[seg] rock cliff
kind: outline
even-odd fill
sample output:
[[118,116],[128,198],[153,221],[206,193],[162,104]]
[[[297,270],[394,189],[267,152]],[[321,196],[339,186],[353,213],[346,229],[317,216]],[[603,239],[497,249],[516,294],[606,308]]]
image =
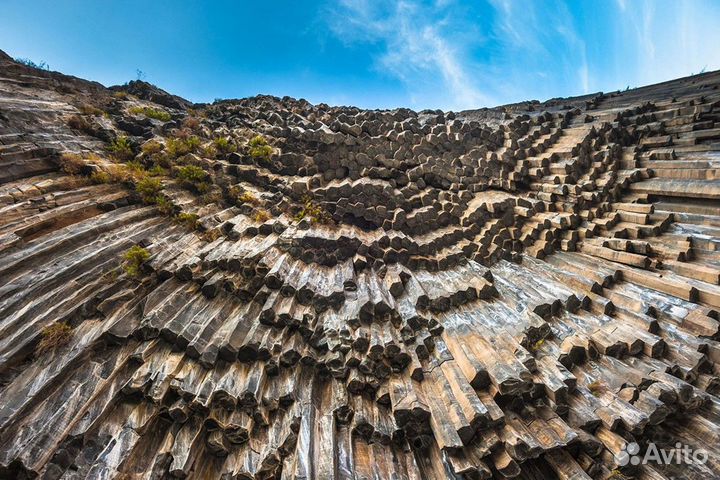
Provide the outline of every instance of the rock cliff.
[[[713,72],[632,90],[463,112],[358,109],[266,96],[196,105],[141,81],[108,89],[99,84],[18,64],[0,53],[0,478],[93,479],[451,479],[716,478],[720,475],[720,73]],[[708,453],[705,464],[637,465],[628,461],[629,446],[674,448],[677,442]]]

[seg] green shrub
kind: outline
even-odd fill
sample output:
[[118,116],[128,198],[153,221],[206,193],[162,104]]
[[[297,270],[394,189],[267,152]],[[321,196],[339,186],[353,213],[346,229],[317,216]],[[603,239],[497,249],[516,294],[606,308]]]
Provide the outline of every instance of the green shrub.
[[159,193],[163,188],[161,181],[159,179],[147,176],[145,176],[137,182],[135,186],[135,190],[141,195],[146,203],[155,203],[153,200]]
[[272,153],[272,148],[264,137],[260,135],[257,135],[250,140],[248,144],[249,148],[249,152],[252,157],[256,159],[268,159]]
[[200,194],[205,194],[210,190],[211,184],[207,182],[208,174],[202,168],[194,165],[185,165],[177,168],[174,173],[177,179],[181,181],[181,185],[185,188]]
[[304,198],[304,204],[302,209],[295,217],[295,221],[300,221],[308,217],[312,223],[329,224],[332,220],[331,215],[321,206],[315,203],[309,198]]
[[140,267],[150,256],[149,252],[145,249],[137,245],[136,245],[127,250],[123,255],[123,261],[124,259],[123,267],[125,271],[129,276],[134,277],[140,273]]
[[35,349],[35,356],[38,357],[51,352],[57,348],[67,344],[72,337],[72,328],[67,323],[59,322],[45,327],[41,332],[41,338]]
[[131,160],[125,163],[126,168],[132,172],[143,174],[147,173],[146,172],[144,165],[140,162],[136,160]]
[[150,107],[144,107],[137,106],[129,108],[128,112],[134,115],[143,115],[147,117],[165,122],[169,121],[173,118],[169,113],[163,110]]
[[192,229],[196,229],[199,225],[198,218],[199,218],[197,214],[192,213],[180,212],[175,218],[177,222],[182,224]]
[[249,140],[248,144],[250,147],[254,147],[259,146],[268,145],[268,143],[266,139],[261,135],[257,135],[255,136]]
[[201,150],[201,155],[206,158],[216,158],[218,155],[218,151],[216,147],[212,144],[211,144],[204,146]]
[[193,165],[189,165],[185,166],[180,166],[177,170],[176,176],[181,180],[197,184],[205,180],[207,173],[200,167]]
[[148,174],[151,176],[166,176],[169,172],[164,168],[159,165],[154,165],[149,171],[148,169]]
[[170,157],[175,158],[191,153],[194,153],[199,147],[201,142],[199,138],[195,136],[190,136],[186,138],[171,138],[167,140],[166,151]]
[[111,142],[108,149],[116,159],[123,161],[130,160],[134,157],[134,153],[131,146],[129,139],[125,136],[119,136]]
[[213,140],[213,144],[217,152],[225,155],[233,152],[237,151],[236,145],[230,141],[227,137],[218,137]]
[[161,195],[156,195],[150,203],[154,203],[157,207],[160,212],[166,215],[171,215],[174,210],[174,206],[165,196]]

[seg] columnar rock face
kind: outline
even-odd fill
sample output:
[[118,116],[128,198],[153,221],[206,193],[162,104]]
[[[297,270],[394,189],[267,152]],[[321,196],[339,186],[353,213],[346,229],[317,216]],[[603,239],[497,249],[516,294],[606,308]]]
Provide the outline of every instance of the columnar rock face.
[[[140,81],[108,90],[97,84],[16,64],[0,53],[0,478],[97,479],[447,479],[718,478],[720,471],[720,345],[718,341],[720,298],[720,73],[711,73],[628,91],[462,112],[367,111],[264,96],[197,106]],[[652,444],[668,449],[679,443],[707,453],[707,462],[636,465],[625,454],[634,441],[642,452]]]

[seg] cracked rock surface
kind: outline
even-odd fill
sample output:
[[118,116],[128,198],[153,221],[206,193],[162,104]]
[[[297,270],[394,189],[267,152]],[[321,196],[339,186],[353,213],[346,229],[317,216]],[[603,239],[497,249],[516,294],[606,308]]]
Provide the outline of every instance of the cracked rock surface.
[[[20,65],[0,52],[0,478],[88,479],[622,479],[716,478],[720,477],[720,75],[713,72],[627,91],[461,112],[357,109],[265,96],[196,105],[142,81],[108,89],[96,83]],[[621,460],[632,442],[672,449],[677,442],[708,453],[706,464],[632,465]]]

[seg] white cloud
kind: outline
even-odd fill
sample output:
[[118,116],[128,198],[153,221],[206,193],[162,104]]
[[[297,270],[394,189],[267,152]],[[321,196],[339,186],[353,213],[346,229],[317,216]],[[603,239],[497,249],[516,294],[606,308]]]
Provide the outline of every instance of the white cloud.
[[655,57],[654,31],[653,27],[654,11],[654,6],[653,2],[647,0],[643,3],[642,10],[642,28],[640,38],[640,42],[648,59],[652,61]]
[[710,70],[720,68],[720,30],[716,27],[720,19],[720,5],[711,1],[691,1],[646,0],[628,5],[619,18],[621,40],[627,47],[627,52],[621,52],[627,63],[627,68],[617,75],[626,77],[619,82],[627,81],[631,86],[640,86],[659,82],[696,73],[705,67]]
[[501,73],[511,80],[505,88],[510,96],[520,99],[532,94],[527,92],[527,83],[522,80],[529,68],[544,69],[548,66],[553,68],[556,81],[560,78],[574,79],[574,81],[559,82],[554,87],[562,87],[564,92],[555,92],[565,95],[590,93],[591,83],[591,71],[587,58],[585,41],[575,29],[573,16],[564,3],[560,1],[550,1],[541,4],[537,2],[517,0],[490,0],[495,10],[497,22],[494,26],[496,40],[501,46],[504,59],[496,65]]
[[522,0],[490,0],[490,5],[483,7],[455,0],[404,0],[392,1],[370,0],[340,0],[331,7],[328,22],[334,35],[347,44],[363,44],[375,51],[374,63],[377,70],[401,81],[413,108],[428,108],[471,109],[534,98],[543,99],[552,96],[588,93],[593,85],[592,72],[587,60],[585,43],[574,28],[572,16],[566,6],[557,0],[542,5]]
[[415,1],[403,0],[392,5],[366,0],[342,0],[333,14],[331,25],[333,32],[342,40],[351,44],[358,41],[382,44],[382,52],[376,60],[376,68],[402,81],[415,108],[428,108],[439,107],[452,109],[477,108],[491,104],[491,99],[479,89],[473,71],[476,67],[467,51],[471,42],[475,42],[480,38],[469,39],[454,34],[460,26],[461,18],[454,17],[455,5],[451,0],[439,0],[433,5],[427,6]]
[[586,61],[579,67],[578,73],[582,87],[583,93],[590,93],[589,80],[589,71],[588,66]]
[[345,43],[367,47],[371,53],[375,69],[400,83],[407,95],[397,102],[418,108],[468,109],[526,100],[586,94],[596,91],[645,85],[720,67],[720,3],[709,0],[617,0],[600,9],[594,4],[556,0],[541,2],[522,0],[490,0],[483,6],[458,0],[336,0],[332,5],[328,21],[333,35]]

